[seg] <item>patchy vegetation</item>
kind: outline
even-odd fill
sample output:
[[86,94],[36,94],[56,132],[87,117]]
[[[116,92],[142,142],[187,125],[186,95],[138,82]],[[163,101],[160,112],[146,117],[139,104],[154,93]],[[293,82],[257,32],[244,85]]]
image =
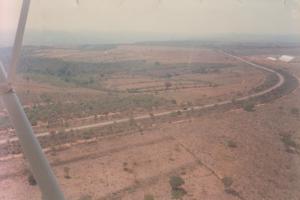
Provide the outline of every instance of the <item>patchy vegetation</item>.
[[295,153],[300,149],[300,145],[293,139],[292,135],[288,134],[289,135],[283,135],[281,136],[281,140],[284,144],[287,152],[291,153]]
[[172,106],[171,101],[158,97],[151,95],[146,94],[142,95],[115,95],[103,97],[100,97],[95,100],[90,100],[78,102],[70,103],[53,102],[52,104],[42,105],[36,105],[30,108],[26,108],[25,111],[34,126],[38,121],[50,122],[53,120],[55,121],[61,118],[65,119],[70,119],[76,117],[84,117],[99,114],[106,114],[110,112],[120,112],[124,111],[141,109],[145,110],[145,111],[164,106]]
[[181,187],[185,184],[185,181],[179,176],[172,176],[169,181],[172,191],[171,190],[172,196],[172,198],[175,199],[180,199],[185,195],[188,193]]

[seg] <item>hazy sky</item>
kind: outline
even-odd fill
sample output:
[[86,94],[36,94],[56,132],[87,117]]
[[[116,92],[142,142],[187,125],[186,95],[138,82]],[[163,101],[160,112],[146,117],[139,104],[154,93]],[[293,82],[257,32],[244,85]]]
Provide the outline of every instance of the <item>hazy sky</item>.
[[[300,0],[31,0],[31,5],[27,29],[27,33],[31,30],[39,31],[44,30],[54,31],[99,32],[146,32],[164,34],[175,34],[175,35],[199,37],[212,34],[233,33],[283,34],[300,34]],[[0,32],[6,32],[9,30],[14,30],[19,10],[21,0],[0,0]]]

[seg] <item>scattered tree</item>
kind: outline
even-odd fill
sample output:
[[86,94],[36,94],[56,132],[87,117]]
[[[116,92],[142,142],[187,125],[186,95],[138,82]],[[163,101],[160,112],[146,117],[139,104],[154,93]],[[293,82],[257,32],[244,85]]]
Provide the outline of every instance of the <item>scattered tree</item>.
[[172,191],[171,190],[172,194],[172,198],[176,199],[180,199],[187,193],[182,187],[185,183],[185,181],[179,176],[172,176],[169,181]]
[[244,110],[248,112],[253,112],[254,111],[254,107],[255,107],[254,103],[248,101],[246,102],[242,105]]
[[232,140],[228,140],[227,142],[227,146],[231,148],[237,148],[237,143],[236,142]]
[[179,176],[172,176],[169,181],[170,184],[172,189],[176,189],[180,187],[184,184],[185,184],[185,181]]
[[79,200],[92,200],[92,197],[89,195],[84,195],[80,197]]
[[68,167],[64,167],[64,178],[69,179],[71,178],[70,173],[70,168]]
[[297,108],[292,108],[290,111],[290,113],[296,116],[298,116],[300,113],[299,109]]
[[222,178],[222,182],[223,182],[225,188],[229,188],[233,183],[233,179],[231,177],[225,176],[227,177]]
[[37,184],[37,183],[34,177],[30,171],[28,178],[28,183],[32,186],[38,185]]
[[165,89],[167,90],[171,88],[172,87],[172,83],[168,81],[166,82],[165,83]]

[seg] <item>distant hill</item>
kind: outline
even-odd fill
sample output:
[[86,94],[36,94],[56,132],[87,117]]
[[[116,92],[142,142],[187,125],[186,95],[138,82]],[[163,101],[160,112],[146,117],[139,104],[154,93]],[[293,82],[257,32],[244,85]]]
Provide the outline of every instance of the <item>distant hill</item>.
[[190,45],[197,43],[204,44],[208,42],[225,43],[264,43],[287,44],[291,44],[300,43],[300,35],[270,35],[236,34],[212,35],[200,37],[184,37],[176,35],[169,35],[154,33],[138,33],[140,32],[127,33],[121,32],[123,33],[97,33],[93,32],[79,33],[57,32],[50,32],[46,31],[44,32],[31,32],[25,35],[24,43],[31,45],[55,45],[75,45],[98,44],[109,44],[132,43],[145,43],[145,41],[149,41],[148,44],[152,41],[164,41],[163,44],[174,44],[174,40],[177,45],[179,40],[182,44],[187,43]]

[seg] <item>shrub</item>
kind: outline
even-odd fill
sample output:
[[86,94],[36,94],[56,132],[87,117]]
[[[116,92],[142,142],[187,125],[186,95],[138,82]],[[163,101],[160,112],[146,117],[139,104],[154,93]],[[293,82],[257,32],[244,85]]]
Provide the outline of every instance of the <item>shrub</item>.
[[248,112],[250,112],[254,111],[254,107],[255,107],[254,103],[251,102],[247,102],[243,104],[243,109]]
[[296,143],[293,139],[291,135],[286,135],[282,136],[281,140],[284,144],[287,152],[292,153],[294,153],[300,148],[299,144]]
[[155,115],[151,112],[150,111],[149,115],[152,120],[155,120]]
[[170,184],[172,189],[171,192],[173,200],[174,199],[180,199],[185,195],[188,193],[182,188],[180,187],[185,184],[185,182],[181,177],[177,176],[172,176],[169,181]]
[[282,139],[281,139],[284,144],[288,146],[297,147],[297,145],[293,139],[292,139],[291,135],[286,135],[282,136]]
[[144,197],[144,200],[154,200],[154,196],[150,194],[146,194]]
[[28,177],[28,183],[33,186],[37,185],[37,183],[33,175],[30,173]]
[[227,177],[227,176],[223,178],[222,177],[222,181],[223,183],[225,188],[226,188],[230,187],[233,183],[233,181],[232,177]]
[[240,196],[239,192],[238,192],[235,190],[231,188],[226,188],[225,191],[226,193],[237,197],[241,197]]
[[177,105],[177,101],[174,99],[172,99],[171,102],[172,104]]
[[137,124],[135,119],[132,115],[129,119],[129,125],[132,126],[137,126]]
[[172,192],[172,198],[175,199],[182,199],[183,196],[187,194],[187,192],[182,188],[176,188],[178,189],[173,189]]
[[31,122],[32,127],[33,126],[37,126],[37,120],[35,118],[31,118],[30,120]]
[[182,113],[179,109],[176,113],[177,115],[181,115]]
[[172,87],[172,83],[170,82],[165,82],[165,87],[167,91],[170,87]]
[[177,176],[172,176],[169,181],[170,184],[172,189],[177,189],[181,187],[185,182],[181,177]]
[[69,173],[70,172],[70,168],[68,167],[64,167],[64,176],[66,179],[70,179],[71,177]]
[[227,146],[231,148],[236,148],[237,147],[237,143],[235,141],[231,140],[230,140],[228,141],[227,142]]
[[291,114],[295,115],[299,115],[300,113],[298,108],[292,108],[290,111]]
[[92,200],[92,197],[89,195],[84,195],[80,197],[79,200]]

